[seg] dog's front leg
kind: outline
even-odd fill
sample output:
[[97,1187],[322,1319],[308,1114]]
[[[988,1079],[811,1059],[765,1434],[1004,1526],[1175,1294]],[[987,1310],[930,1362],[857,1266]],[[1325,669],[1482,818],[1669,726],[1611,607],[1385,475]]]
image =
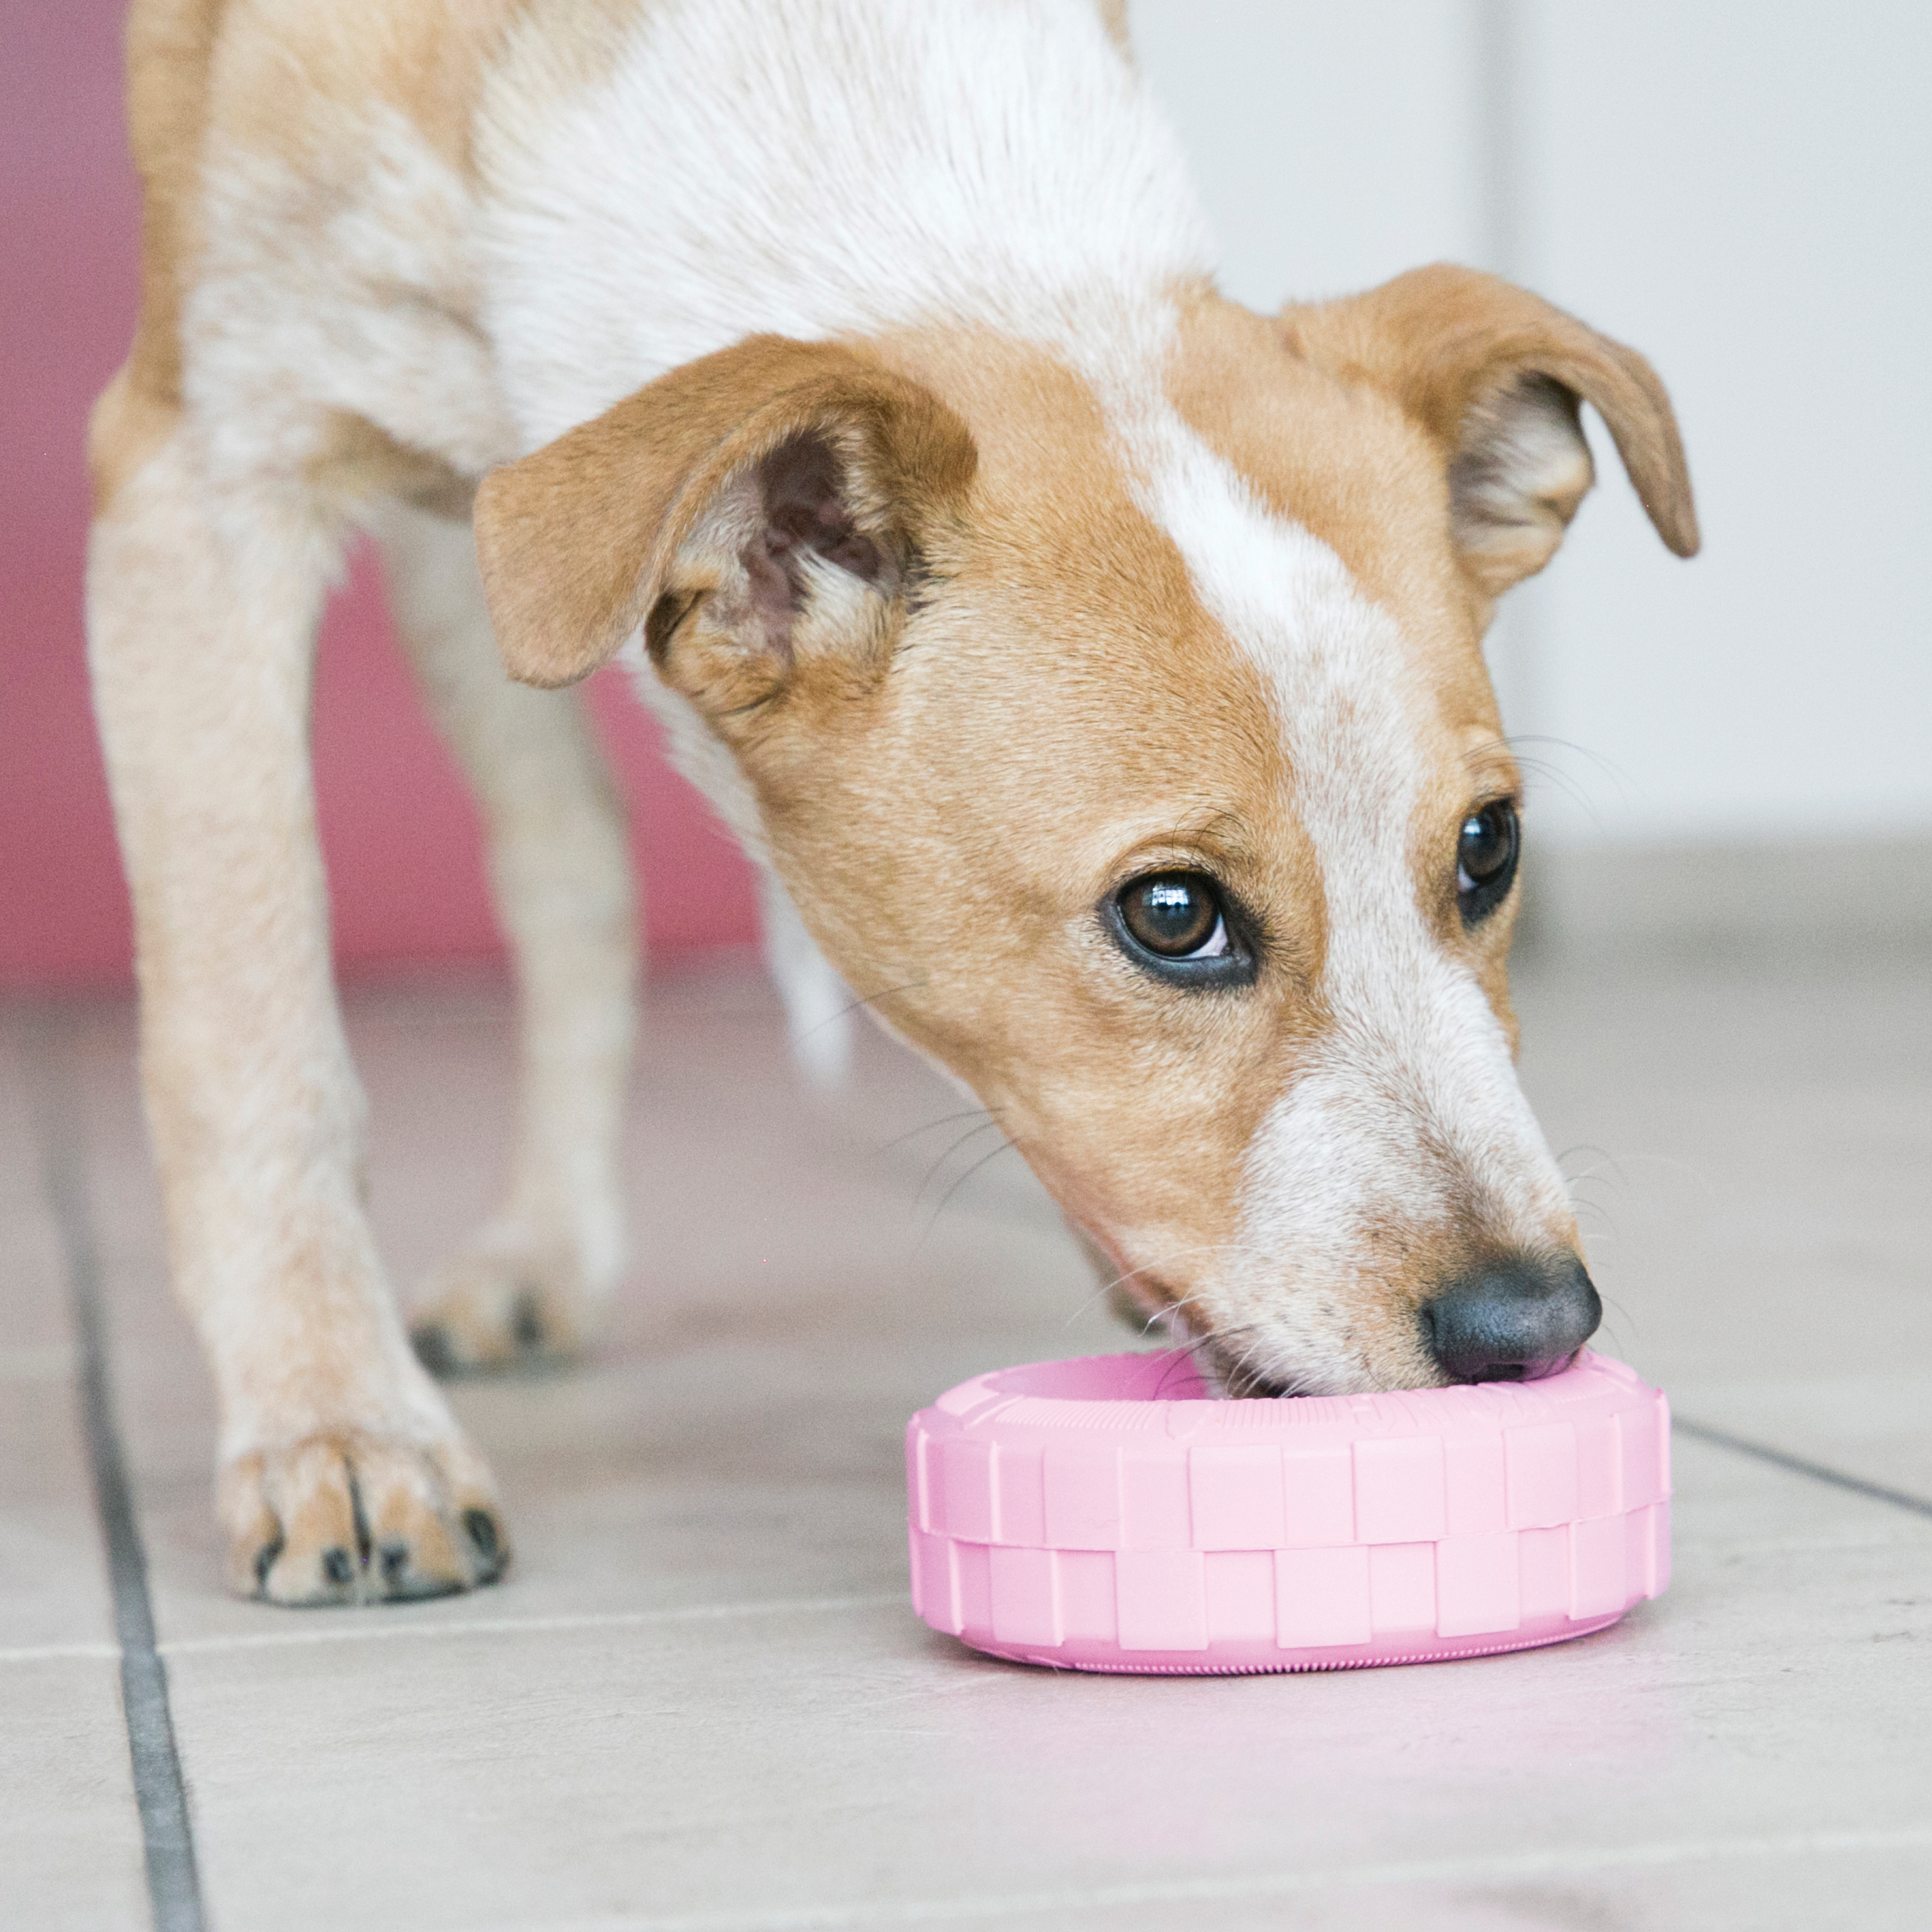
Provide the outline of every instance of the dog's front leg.
[[[287,1604],[318,1604],[436,1594],[494,1579],[507,1555],[490,1474],[411,1352],[383,1276],[361,1203],[361,1100],[334,998],[325,882],[316,832],[307,736],[314,630],[336,539],[297,484],[215,485],[190,428],[178,427],[100,509],[92,535],[88,580],[90,649],[99,722],[136,921],[144,1083],[177,1291],[198,1325],[220,1403],[220,1504],[234,1587]],[[118,396],[110,392],[99,421],[112,436]]]

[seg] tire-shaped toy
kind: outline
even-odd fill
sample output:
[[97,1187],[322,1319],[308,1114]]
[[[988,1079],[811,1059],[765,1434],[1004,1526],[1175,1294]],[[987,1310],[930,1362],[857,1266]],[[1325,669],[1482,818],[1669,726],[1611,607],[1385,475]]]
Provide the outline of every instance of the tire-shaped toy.
[[911,1419],[907,1437],[913,1604],[928,1624],[986,1653],[1033,1664],[1119,1672],[1208,1673],[1340,1668],[1471,1656],[1544,1645],[1603,1628],[1669,1581],[1670,1430],[1666,1400],[1624,1364],[1585,1349],[1569,1369],[1542,1380],[1358,1396],[1230,1401],[1212,1399],[1186,1352],[1093,1358],[999,1370],[958,1385]]

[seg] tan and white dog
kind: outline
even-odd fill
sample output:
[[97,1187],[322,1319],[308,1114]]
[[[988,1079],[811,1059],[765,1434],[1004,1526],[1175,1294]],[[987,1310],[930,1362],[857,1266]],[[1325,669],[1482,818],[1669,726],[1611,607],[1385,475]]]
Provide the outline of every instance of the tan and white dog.
[[616,1148],[633,1033],[634,912],[621,816],[572,697],[548,691],[628,655],[682,764],[767,869],[772,945],[801,1015],[841,976],[891,1027],[972,1088],[1142,1309],[1170,1311],[1238,1393],[1355,1390],[1541,1372],[1568,1358],[1598,1318],[1563,1182],[1516,1085],[1507,979],[1520,790],[1480,650],[1495,598],[1549,559],[1592,477],[1579,400],[1598,410],[1664,541],[1695,550],[1692,497],[1668,400],[1642,359],[1523,292],[1474,272],[1427,268],[1362,296],[1260,316],[1225,299],[1174,142],[1135,76],[1116,6],[1035,0],[135,0],[129,36],[133,140],[146,189],[142,310],[132,355],[97,409],[89,608],[96,700],[138,926],[144,1077],[177,1286],[204,1339],[222,1408],[220,1505],[236,1588],[292,1604],[426,1594],[490,1580],[508,1555],[489,1472],[456,1426],[397,1313],[360,1201],[361,1101],[334,994],[306,735],[314,626],[347,532],[373,525],[423,689],[481,796],[522,998],[524,1097],[515,1170],[502,1207],[446,1268],[417,1337],[440,1365],[486,1365],[584,1343],[626,1264]]

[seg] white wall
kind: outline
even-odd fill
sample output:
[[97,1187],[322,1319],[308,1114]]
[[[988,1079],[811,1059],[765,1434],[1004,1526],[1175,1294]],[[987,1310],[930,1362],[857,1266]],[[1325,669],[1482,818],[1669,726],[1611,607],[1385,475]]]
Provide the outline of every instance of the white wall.
[[1600,484],[1550,573],[1516,595],[1493,652],[1508,724],[1554,771],[1534,804],[1542,836],[1575,844],[1915,834],[1932,830],[1932,9],[1921,1],[1521,0],[1132,0],[1142,64],[1178,125],[1225,247],[1228,291],[1256,306],[1348,289],[1442,256],[1500,268],[1652,357],[1678,402],[1697,489],[1706,548],[1686,566],[1655,542],[1599,432]]

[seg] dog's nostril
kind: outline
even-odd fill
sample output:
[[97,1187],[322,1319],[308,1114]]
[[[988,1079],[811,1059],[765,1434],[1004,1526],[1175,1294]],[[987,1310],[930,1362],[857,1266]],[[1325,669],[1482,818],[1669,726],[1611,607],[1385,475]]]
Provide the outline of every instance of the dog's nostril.
[[1444,1286],[1420,1311],[1424,1337],[1436,1359],[1454,1380],[1466,1382],[1532,1380],[1561,1370],[1595,1330],[1601,1318],[1601,1303],[1581,1261],[1573,1255],[1537,1256],[1504,1256],[1473,1268]]

